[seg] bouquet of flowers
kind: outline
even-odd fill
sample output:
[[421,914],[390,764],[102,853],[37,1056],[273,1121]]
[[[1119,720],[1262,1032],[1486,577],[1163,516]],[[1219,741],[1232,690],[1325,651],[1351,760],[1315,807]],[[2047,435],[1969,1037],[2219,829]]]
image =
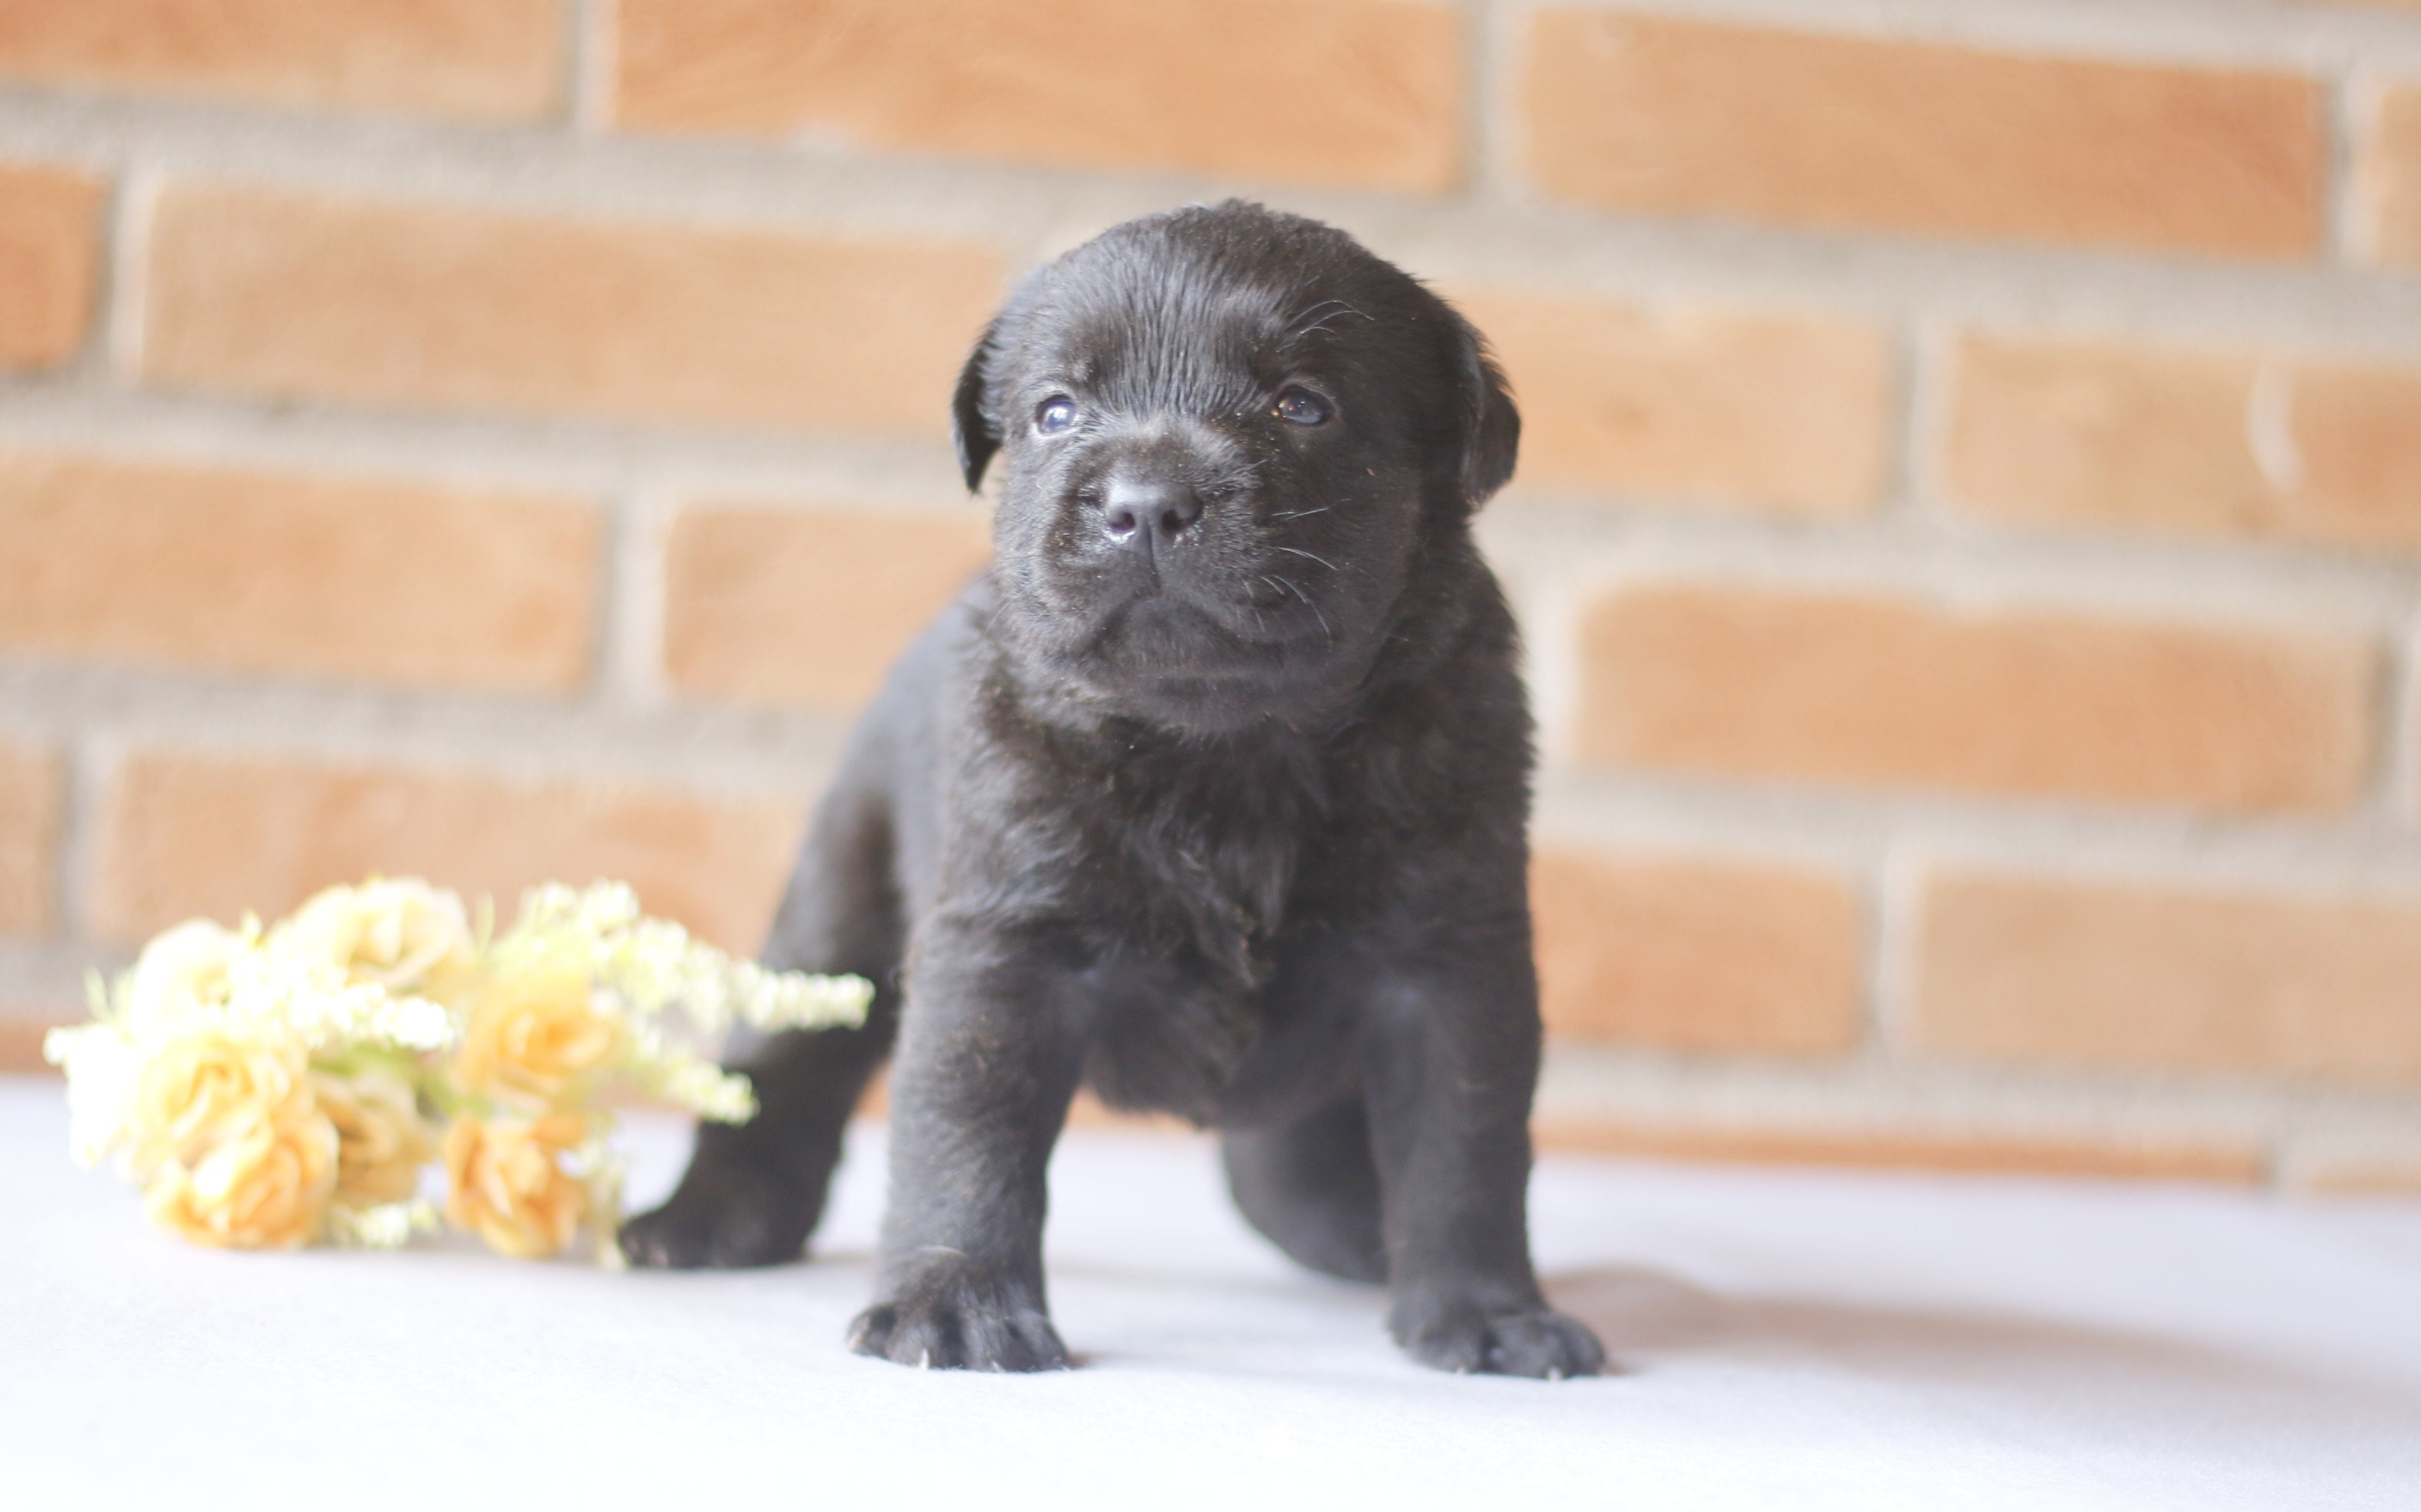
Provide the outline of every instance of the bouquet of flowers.
[[770,972],[694,940],[679,925],[644,916],[627,885],[544,886],[526,895],[518,921],[499,936],[455,894],[409,879],[327,889],[274,927],[192,921],[156,937],[112,987],[91,982],[93,1023],[52,1031],[44,1053],[68,1074],[74,1155],[87,1166],[114,1159],[159,1226],[198,1244],[272,1250],[321,1242],[394,1248],[438,1224],[438,1206],[420,1197],[424,1166],[443,1161],[444,1220],[515,1257],[553,1256],[586,1229],[601,1263],[615,1262],[622,1168],[609,1147],[614,1101],[636,1096],[670,1102],[714,1121],[743,1122],[757,1111],[746,1078],[721,1070],[667,1030],[665,1011],[678,1005],[700,1037],[737,1021],[764,1031],[861,1023],[873,989],[864,979]]

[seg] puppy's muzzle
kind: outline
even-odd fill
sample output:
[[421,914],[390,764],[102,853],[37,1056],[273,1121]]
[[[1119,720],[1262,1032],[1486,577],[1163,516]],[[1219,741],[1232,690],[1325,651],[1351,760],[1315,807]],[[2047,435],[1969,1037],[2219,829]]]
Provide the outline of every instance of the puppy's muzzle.
[[1199,493],[1182,482],[1165,477],[1137,477],[1122,473],[1112,477],[1104,491],[1101,528],[1113,544],[1149,562],[1179,540],[1202,516],[1204,506]]

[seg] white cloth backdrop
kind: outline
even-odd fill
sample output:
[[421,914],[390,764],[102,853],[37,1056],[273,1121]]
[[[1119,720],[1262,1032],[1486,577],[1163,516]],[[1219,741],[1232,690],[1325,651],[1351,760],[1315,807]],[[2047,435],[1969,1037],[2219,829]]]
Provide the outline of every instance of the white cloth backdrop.
[[[187,1248],[146,1229],[129,1191],[67,1163],[63,1099],[55,1083],[0,1077],[0,1500],[14,1507],[676,1506],[1174,1508],[1609,1507],[1716,1509],[2421,1508],[2421,1204],[2302,1204],[2185,1188],[1699,1169],[1550,1157],[1533,1185],[1536,1248],[1556,1301],[1598,1326],[1626,1374],[1564,1385],[1439,1376],[1404,1363],[1381,1335],[1379,1297],[1292,1270],[1231,1214],[1207,1140],[1091,1132],[1070,1136],[1054,1169],[1050,1276],[1057,1322],[1083,1368],[1039,1379],[920,1373],[849,1357],[839,1336],[865,1296],[881,1194],[880,1130],[859,1130],[813,1264],[754,1273],[667,1275],[510,1262],[453,1241],[399,1255],[224,1255]],[[638,1121],[635,1196],[660,1193],[677,1172],[685,1136],[666,1121]]]

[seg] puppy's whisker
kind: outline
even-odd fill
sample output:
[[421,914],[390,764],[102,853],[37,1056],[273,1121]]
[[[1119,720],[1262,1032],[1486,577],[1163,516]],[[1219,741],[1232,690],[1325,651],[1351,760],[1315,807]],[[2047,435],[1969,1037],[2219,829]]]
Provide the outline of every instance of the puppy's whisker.
[[1300,586],[1286,579],[1264,576],[1261,581],[1273,582],[1294,594],[1313,613],[1316,619],[1321,625],[1324,634],[1331,645],[1335,642],[1335,633],[1317,605]]
[[1323,507],[1317,509],[1280,512],[1270,517],[1274,521],[1282,521],[1304,518],[1328,512],[1332,507]]
[[1276,546],[1276,550],[1310,559],[1334,571],[1337,569],[1334,564],[1313,553],[1287,546]]

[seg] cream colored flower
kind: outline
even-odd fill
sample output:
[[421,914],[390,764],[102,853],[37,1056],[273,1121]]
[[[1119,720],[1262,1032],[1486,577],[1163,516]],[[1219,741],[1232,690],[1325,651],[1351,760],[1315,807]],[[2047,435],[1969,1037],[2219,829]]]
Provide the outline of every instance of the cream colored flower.
[[431,1129],[418,1115],[414,1089],[400,1077],[387,1071],[370,1070],[345,1077],[315,1072],[312,1081],[319,1107],[338,1136],[338,1169],[334,1200],[348,1207],[369,1207],[404,1202],[418,1189],[421,1167],[435,1158],[438,1149]]
[[140,1177],[171,1163],[195,1167],[239,1131],[263,1122],[292,1121],[313,1114],[305,1052],[292,1040],[220,1025],[202,1025],[184,1030],[157,1045],[135,1075],[122,1131],[132,1170]]
[[642,914],[635,893],[625,883],[601,882],[581,891],[552,883],[525,894],[521,914],[496,949],[506,958],[571,954],[586,959],[595,980],[645,1017],[679,1004],[700,1030],[718,1034],[735,1019],[763,1032],[862,1023],[874,991],[864,978],[769,971],[753,961],[738,960],[694,938],[679,924]]
[[539,1258],[558,1254],[570,1241],[590,1211],[590,1194],[586,1185],[566,1168],[565,1157],[581,1146],[588,1131],[586,1118],[557,1113],[535,1120],[459,1118],[445,1131],[445,1157],[449,1187],[445,1215],[451,1224],[476,1233],[492,1248],[514,1257]]
[[137,1033],[149,1033],[226,1005],[231,992],[231,977],[239,959],[257,947],[258,938],[248,930],[230,930],[208,920],[194,920],[166,930],[148,943],[119,988],[127,1024]]
[[472,965],[476,947],[464,906],[458,895],[415,879],[374,880],[356,887],[332,886],[311,898],[273,933],[274,945],[338,965],[352,983],[381,986],[398,994],[437,995],[462,978]]
[[628,1031],[617,1018],[598,1010],[588,974],[583,970],[540,966],[489,981],[479,989],[455,1063],[455,1074],[464,1090],[507,1100],[559,1109],[579,1099],[620,1062],[629,1044]]
[[306,1101],[298,1109],[260,1110],[236,1124],[220,1129],[217,1139],[191,1163],[175,1162],[159,1169],[145,1191],[146,1210],[154,1224],[194,1243],[239,1249],[289,1249],[307,1243],[321,1233],[337,1172],[339,1140],[330,1121],[310,1109]]

